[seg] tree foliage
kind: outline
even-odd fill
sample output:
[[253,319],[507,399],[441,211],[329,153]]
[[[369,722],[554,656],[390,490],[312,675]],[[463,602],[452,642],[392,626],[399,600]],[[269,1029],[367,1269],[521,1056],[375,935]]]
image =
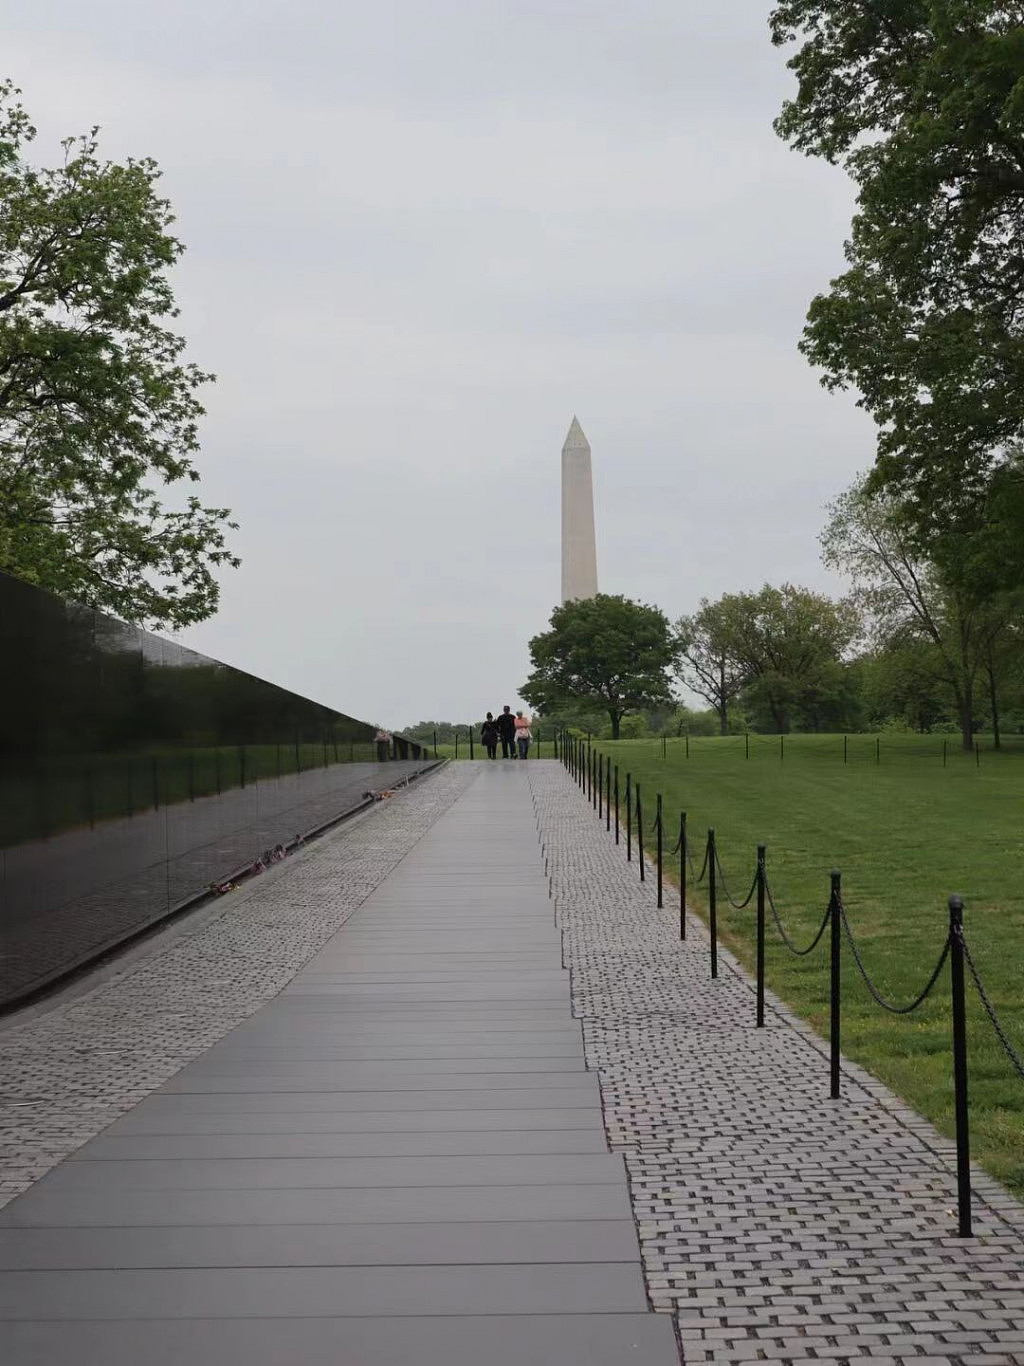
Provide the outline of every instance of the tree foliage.
[[972,748],[975,723],[975,687],[980,671],[996,668],[997,643],[1020,613],[1020,596],[1014,591],[1000,591],[989,565],[990,548],[984,535],[946,533],[941,539],[942,553],[929,559],[920,554],[898,500],[874,492],[859,482],[833,503],[822,541],[826,563],[851,575],[880,642],[903,648],[917,640],[931,645],[954,701],[965,749]]
[[1024,6],[985,0],[879,0],[853,5],[844,0],[781,0],[770,18],[775,43],[800,45],[789,63],[798,78],[798,93],[786,104],[775,126],[798,149],[844,166],[858,186],[858,208],[847,247],[848,269],[812,305],[802,347],[831,388],[856,387],[880,430],[873,484],[901,495],[908,527],[926,542],[937,515],[947,525],[959,509],[972,518],[994,472],[1007,462],[1024,433],[1024,230]]
[[706,700],[716,712],[721,735],[729,732],[729,705],[738,695],[747,681],[747,675],[737,659],[730,653],[729,616],[724,599],[713,604],[705,597],[696,613],[679,619],[676,626],[680,656],[676,668],[679,678],[689,690]]
[[744,678],[743,704],[756,715],[770,718],[774,730],[785,733],[796,725],[805,730],[827,729],[837,710],[843,711],[845,684],[843,660],[861,631],[860,615],[849,601],[834,602],[824,595],[786,583],[779,588],[767,585],[757,592],[726,595],[720,600],[724,645],[736,673]]
[[550,630],[529,641],[533,671],[520,691],[529,704],[548,715],[575,704],[605,712],[610,719],[613,738],[618,738],[623,715],[673,703],[669,672],[675,661],[677,647],[666,616],[657,608],[632,601],[622,596],[599,594],[593,598],[572,601],[554,609],[550,619]]
[[182,359],[185,342],[164,324],[178,314],[167,273],[184,249],[168,230],[173,220],[169,204],[156,193],[158,166],[149,158],[116,164],[100,160],[97,131],[63,142],[64,160],[52,169],[35,168],[23,156],[36,134],[10,82],[0,83],[0,567],[75,600],[151,626],[177,626],[209,616],[217,606],[216,566],[238,563],[225,544],[228,511],[204,506],[194,494],[166,504],[161,488],[199,480],[191,458],[198,448],[199,390],[211,377]]

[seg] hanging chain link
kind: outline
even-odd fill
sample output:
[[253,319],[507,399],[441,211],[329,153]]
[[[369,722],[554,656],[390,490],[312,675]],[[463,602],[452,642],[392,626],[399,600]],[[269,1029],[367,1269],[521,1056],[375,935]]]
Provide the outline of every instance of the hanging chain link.
[[715,856],[715,861],[722,891],[730,905],[737,910],[745,909],[750,903],[756,890],[758,882],[758,873],[756,869],[750,889],[745,899],[741,902],[737,902],[731,895],[728,889],[723,869],[719,858],[716,845]]
[[937,982],[945,964],[950,950],[950,941],[948,935],[936,965],[925,986],[915,999],[905,1006],[897,1006],[885,998],[875,986],[867,971],[853,935],[845,907],[840,898],[838,905],[842,926],[854,960],[868,990],[875,1002],[888,1012],[897,1015],[908,1015],[918,1008],[930,994]]
[[765,890],[768,902],[779,933],[787,949],[796,956],[801,957],[809,955],[817,946],[821,939],[828,924],[832,910],[831,900],[818,930],[812,942],[805,949],[798,949],[788,935],[777,910],[767,877],[765,877]]
[[984,986],[971,954],[961,926],[956,932],[971,974],[983,1006],[997,1036],[1018,1075],[1024,1080],[1024,1062],[1011,1043]]

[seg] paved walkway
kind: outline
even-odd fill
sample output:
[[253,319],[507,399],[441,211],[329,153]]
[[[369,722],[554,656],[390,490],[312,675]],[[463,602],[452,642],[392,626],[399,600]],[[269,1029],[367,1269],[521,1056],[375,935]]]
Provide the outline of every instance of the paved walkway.
[[568,775],[555,764],[536,764],[529,774],[573,984],[574,1012],[583,1021],[586,1056],[600,1075],[605,1117],[613,1148],[625,1155],[651,1299],[656,1308],[675,1315],[686,1363],[869,1363],[873,1366],[1024,1366],[1024,1208],[979,1169],[974,1172],[975,1239],[956,1238],[954,1146],[859,1067],[844,1062],[842,1099],[828,1101],[827,1047],[774,998],[766,1030],[756,1030],[750,979],[728,953],[720,952],[720,978],[710,981],[707,937],[692,916],[685,945],[678,941],[678,910],[656,911],[653,879],[644,885]]
[[[670,1316],[649,1313],[622,1158],[607,1151],[596,1076],[587,1071],[541,857],[529,784],[531,765],[480,766],[457,780],[468,788],[280,993],[7,1206],[0,1217],[0,1332],[5,1366],[183,1366],[281,1366],[429,1366],[672,1365],[678,1358]],[[329,860],[305,864],[306,888],[330,899]],[[295,886],[285,865],[275,886],[284,910]],[[275,898],[263,892],[262,913],[274,912]]]

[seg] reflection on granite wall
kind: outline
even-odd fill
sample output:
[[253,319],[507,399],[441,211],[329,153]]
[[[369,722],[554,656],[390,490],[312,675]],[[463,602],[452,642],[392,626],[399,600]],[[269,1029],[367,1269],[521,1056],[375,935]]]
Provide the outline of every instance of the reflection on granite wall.
[[396,737],[383,764],[370,725],[94,611],[77,607],[0,573],[0,1006],[8,1005],[89,959],[352,807],[368,792],[390,787],[424,767],[426,752],[416,743]]

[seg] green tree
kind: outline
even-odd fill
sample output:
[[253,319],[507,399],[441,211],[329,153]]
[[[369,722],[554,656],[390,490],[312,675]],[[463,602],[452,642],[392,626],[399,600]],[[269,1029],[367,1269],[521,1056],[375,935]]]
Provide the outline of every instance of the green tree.
[[621,718],[629,713],[673,704],[669,673],[678,651],[667,618],[659,609],[618,596],[599,594],[593,598],[569,602],[554,609],[550,619],[551,629],[529,641],[533,671],[520,691],[524,699],[547,715],[580,703],[587,709],[601,709],[610,719],[613,739],[619,739]]
[[0,568],[69,598],[151,626],[177,626],[210,616],[218,603],[214,568],[239,563],[226,546],[227,510],[203,506],[194,494],[166,504],[161,488],[198,481],[191,457],[198,448],[197,423],[203,411],[196,393],[211,377],[182,359],[184,341],[163,324],[177,313],[167,273],[184,249],[170,233],[171,206],[156,193],[159,168],[149,158],[116,164],[100,160],[96,130],[63,143],[64,160],[52,170],[33,167],[23,157],[36,134],[10,82],[0,83]]
[[949,688],[942,664],[930,642],[913,632],[903,637],[892,637],[882,646],[860,657],[856,662],[861,678],[864,704],[871,729],[877,729],[899,725],[924,733],[938,724],[947,722],[953,714],[950,703]]
[[996,643],[1020,614],[1019,594],[999,589],[990,571],[990,546],[985,536],[946,530],[937,540],[932,561],[920,554],[916,537],[910,533],[900,500],[872,492],[864,483],[856,484],[829,507],[830,519],[821,537],[825,562],[852,576],[860,600],[870,615],[877,641],[904,644],[916,638],[932,646],[955,705],[964,749],[972,749],[976,717],[975,690],[979,674],[991,666],[993,699],[995,695]]
[[[801,349],[822,370],[827,388],[856,387],[878,427],[878,456],[872,483],[902,497],[909,528],[927,546],[937,517],[943,525],[973,520],[993,472],[1008,462],[1024,432],[1024,316],[1019,303],[1024,251],[1024,9],[990,0],[780,0],[770,18],[774,43],[799,46],[789,63],[798,78],[797,95],[786,103],[775,127],[801,151],[844,166],[858,186],[857,210],[846,251],[849,268],[812,305]],[[1014,504],[1019,545],[1024,528],[1019,498]]]
[[860,614],[849,600],[835,602],[824,595],[785,583],[780,589],[766,584],[759,592],[726,595],[720,600],[725,648],[737,671],[747,680],[742,701],[756,719],[769,719],[773,729],[786,733],[797,723],[808,729],[820,729],[839,720],[850,703],[842,661],[861,630]]
[[748,679],[740,662],[731,656],[729,650],[729,616],[723,600],[712,604],[705,597],[694,615],[681,617],[676,626],[679,654],[676,672],[686,687],[710,703],[717,714],[721,736],[729,734],[729,704],[738,696]]

